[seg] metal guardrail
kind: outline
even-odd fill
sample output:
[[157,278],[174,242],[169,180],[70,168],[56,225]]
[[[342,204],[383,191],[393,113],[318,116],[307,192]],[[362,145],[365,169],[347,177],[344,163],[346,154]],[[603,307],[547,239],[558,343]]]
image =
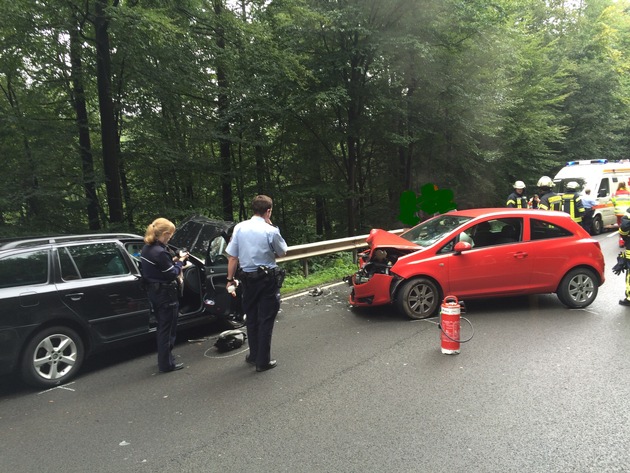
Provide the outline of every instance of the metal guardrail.
[[[276,258],[278,263],[297,260],[303,260],[304,277],[308,276],[308,258],[345,251],[351,251],[355,252],[355,257],[357,250],[367,247],[366,239],[370,235],[357,236],[298,245],[288,247],[287,253],[284,257]],[[396,230],[389,231],[395,234],[400,234],[406,229],[400,229]]]

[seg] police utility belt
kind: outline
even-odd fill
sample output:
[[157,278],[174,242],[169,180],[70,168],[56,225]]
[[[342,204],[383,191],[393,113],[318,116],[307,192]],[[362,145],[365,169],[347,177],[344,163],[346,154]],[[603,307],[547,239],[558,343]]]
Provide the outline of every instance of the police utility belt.
[[147,286],[151,287],[157,290],[161,288],[166,288],[170,287],[177,288],[177,284],[178,284],[176,280],[172,280],[174,281],[166,282],[147,282]]
[[285,270],[281,268],[272,268],[265,266],[259,266],[256,271],[251,272],[247,272],[240,270],[239,275],[242,280],[249,282],[254,282],[262,280],[268,278],[273,278],[277,280],[278,287],[281,287],[285,277]]

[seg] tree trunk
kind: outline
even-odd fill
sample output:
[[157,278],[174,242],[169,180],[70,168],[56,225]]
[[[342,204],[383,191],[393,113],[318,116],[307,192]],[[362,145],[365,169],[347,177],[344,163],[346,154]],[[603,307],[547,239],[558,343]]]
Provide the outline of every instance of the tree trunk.
[[[223,209],[223,218],[228,221],[233,220],[232,166],[231,157],[231,147],[229,139],[230,133],[230,128],[228,115],[229,111],[229,87],[226,69],[223,61],[220,56],[217,60],[217,84],[219,89],[218,96],[218,113],[221,131],[219,141],[219,149],[220,153],[222,205]],[[222,0],[214,0],[214,11],[218,22],[216,43],[219,49],[223,52],[225,49],[224,29],[220,26],[221,19],[221,15],[224,9]]]
[[106,182],[107,198],[109,209],[110,223],[119,223],[123,221],[123,211],[117,147],[117,126],[115,120],[111,86],[111,67],[110,44],[108,30],[109,21],[106,16],[106,0],[96,0],[95,7],[96,15],[94,21],[97,58],[97,84],[99,100],[99,107],[101,122],[101,134],[103,153],[103,163]]
[[73,104],[75,109],[79,139],[79,153],[82,165],[83,181],[83,185],[87,203],[86,209],[88,220],[88,226],[90,230],[99,230],[101,226],[99,218],[99,210],[96,192],[93,157],[91,149],[88,115],[83,84],[82,55],[81,46],[77,26],[73,24],[70,28],[69,32],[70,42],[70,53],[71,69],[73,88]]

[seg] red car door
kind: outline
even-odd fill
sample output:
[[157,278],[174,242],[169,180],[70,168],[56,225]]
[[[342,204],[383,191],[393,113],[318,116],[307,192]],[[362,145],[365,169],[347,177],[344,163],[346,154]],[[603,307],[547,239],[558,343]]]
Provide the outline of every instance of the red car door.
[[[448,287],[444,288],[447,294],[452,294],[461,297],[480,297],[510,295],[519,294],[527,292],[531,282],[532,259],[528,252],[528,243],[523,241],[523,219],[511,219],[507,225],[505,221],[491,221],[494,231],[493,236],[485,246],[473,248],[460,254],[451,253],[448,263]],[[512,234],[510,238],[505,237],[508,233]],[[503,228],[509,226],[513,228]]]

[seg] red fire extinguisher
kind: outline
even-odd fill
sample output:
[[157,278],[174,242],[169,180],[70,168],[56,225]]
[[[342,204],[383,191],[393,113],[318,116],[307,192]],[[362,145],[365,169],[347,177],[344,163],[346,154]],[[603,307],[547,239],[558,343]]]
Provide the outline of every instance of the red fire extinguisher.
[[462,301],[458,301],[457,297],[453,296],[446,296],[441,306],[439,327],[441,331],[441,350],[443,354],[459,354],[460,350],[460,343],[464,343],[470,341],[475,333],[465,340],[460,340],[460,319],[464,319],[472,328],[472,324],[468,320],[461,316],[462,311],[465,311],[465,307]]

